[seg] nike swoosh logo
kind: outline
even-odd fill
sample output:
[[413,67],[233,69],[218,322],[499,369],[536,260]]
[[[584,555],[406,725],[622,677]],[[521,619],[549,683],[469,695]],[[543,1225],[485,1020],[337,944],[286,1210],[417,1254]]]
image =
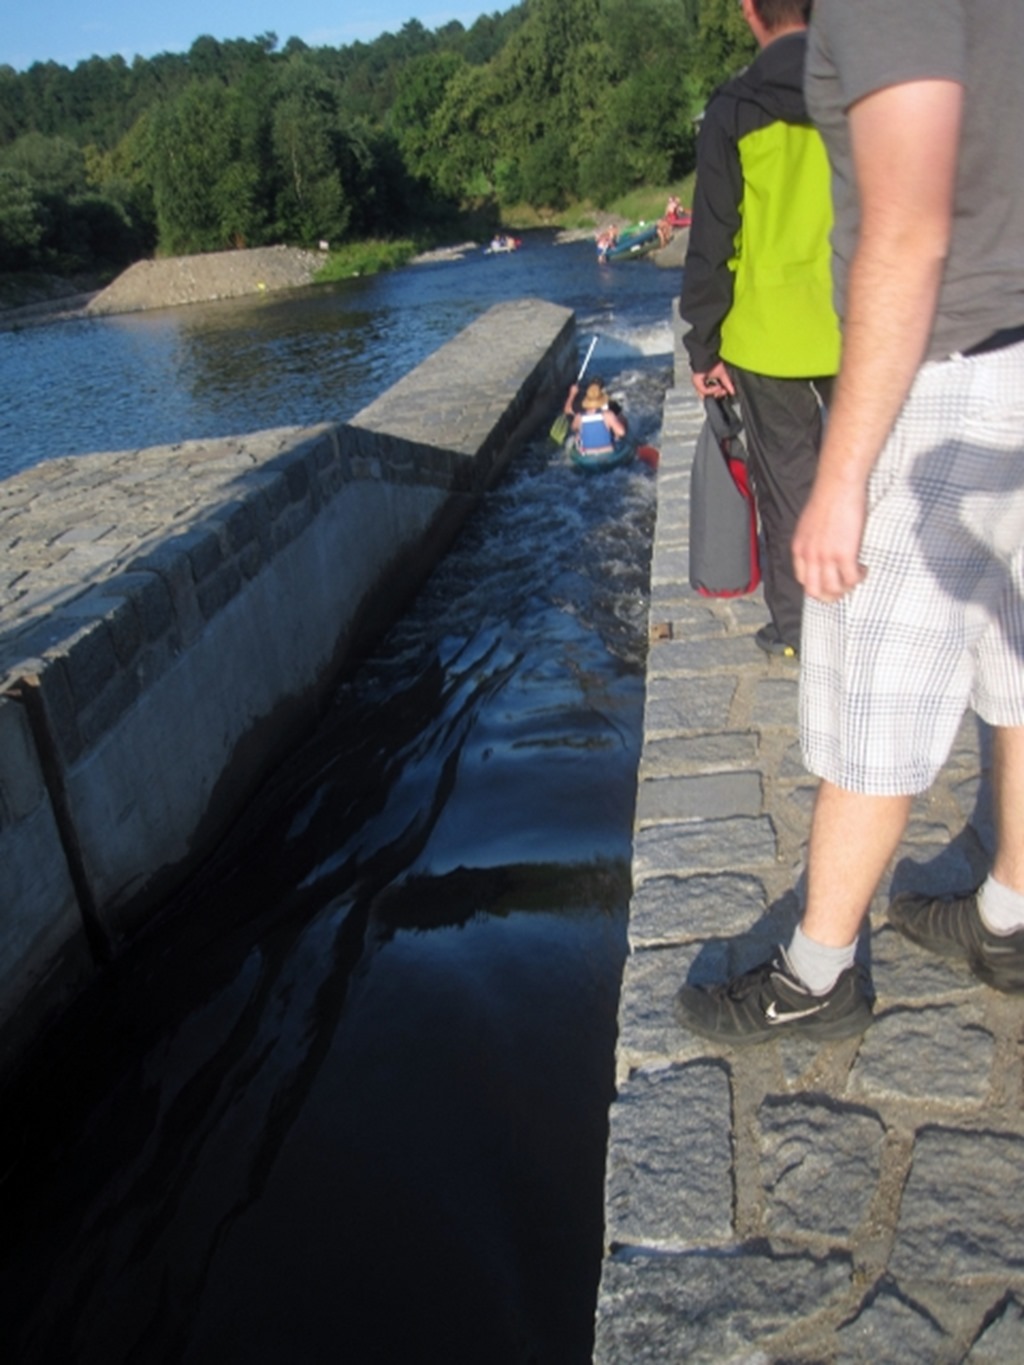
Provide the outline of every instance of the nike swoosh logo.
[[764,1012],[768,1024],[779,1024],[812,1016],[820,1012],[828,1002],[824,1001],[804,1010],[786,1012],[781,1014],[778,1012],[776,1002],[772,1001]]

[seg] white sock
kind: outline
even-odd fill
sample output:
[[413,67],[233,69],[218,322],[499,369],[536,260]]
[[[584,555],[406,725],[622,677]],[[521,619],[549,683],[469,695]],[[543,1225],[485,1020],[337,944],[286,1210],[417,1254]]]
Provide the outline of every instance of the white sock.
[[1006,935],[1024,929],[1024,896],[994,879],[990,874],[980,889],[977,898],[978,906],[984,925],[994,933]]
[[787,960],[794,973],[812,994],[819,995],[827,993],[835,983],[841,973],[853,965],[855,959],[856,941],[847,946],[837,948],[823,945],[808,937],[798,924],[786,952]]

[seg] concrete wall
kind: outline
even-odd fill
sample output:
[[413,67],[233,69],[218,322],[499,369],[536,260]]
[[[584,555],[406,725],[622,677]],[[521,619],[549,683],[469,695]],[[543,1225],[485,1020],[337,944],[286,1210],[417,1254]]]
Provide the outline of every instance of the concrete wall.
[[10,574],[0,616],[0,1066],[1,1070],[206,856],[266,775],[315,721],[325,696],[368,639],[390,624],[524,439],[552,416],[577,365],[575,322],[569,310],[531,300],[496,306],[349,423],[51,462],[0,484],[0,517],[5,553],[29,567]]

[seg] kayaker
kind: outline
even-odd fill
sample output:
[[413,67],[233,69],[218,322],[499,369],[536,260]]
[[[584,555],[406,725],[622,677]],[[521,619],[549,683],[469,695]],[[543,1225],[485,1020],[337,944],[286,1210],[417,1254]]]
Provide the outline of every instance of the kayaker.
[[571,385],[565,411],[573,412],[572,427],[578,448],[582,454],[589,455],[603,454],[612,450],[616,442],[625,438],[627,429],[618,407],[608,395],[601,380],[593,379],[588,383],[579,411],[575,411],[575,400],[578,393],[578,385]]

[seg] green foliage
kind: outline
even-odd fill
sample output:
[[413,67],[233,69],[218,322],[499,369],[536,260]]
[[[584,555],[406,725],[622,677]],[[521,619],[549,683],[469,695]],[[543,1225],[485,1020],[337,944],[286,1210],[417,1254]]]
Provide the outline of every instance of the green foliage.
[[341,172],[347,150],[334,86],[308,64],[297,60],[286,68],[271,119],[271,144],[279,186],[275,204],[276,221],[285,237],[307,245],[324,238],[337,240],[346,236],[351,210]]
[[264,217],[258,194],[260,168],[238,93],[213,80],[189,84],[175,100],[155,110],[150,123],[146,163],[152,184],[161,249],[173,254],[215,250],[261,242]]
[[92,57],[69,71],[53,62],[37,63],[21,74],[0,65],[0,264],[67,260],[107,262],[131,252],[180,253],[280,241],[311,245],[326,238],[334,249],[358,238],[381,240],[403,225],[434,232],[447,217],[472,210],[491,222],[513,203],[549,215],[582,198],[603,207],[644,184],[678,183],[694,166],[694,120],[712,87],[748,60],[756,49],[735,0],[524,0],[467,28],[455,20],[432,32],[415,19],[371,42],[330,49],[266,33],[251,39],[221,40],[202,34],[184,54],[162,53],[148,60]]
[[707,97],[725,77],[736,72],[751,61],[756,54],[756,44],[735,0],[701,0],[695,47],[690,73],[703,98]]
[[50,137],[37,132],[28,132],[0,151],[0,164],[24,174],[39,192],[66,196],[81,193],[87,186],[84,153],[78,145],[62,137]]
[[332,250],[326,259],[323,268],[316,274],[316,283],[322,283],[374,274],[406,264],[418,251],[418,245],[411,239],[385,240],[369,239],[361,242],[348,244],[337,250]]
[[44,232],[41,208],[29,177],[22,172],[0,166],[0,269],[11,271],[27,269],[36,264]]
[[437,116],[445,102],[449,87],[456,76],[463,72],[467,64],[456,52],[429,53],[413,59],[405,69],[402,85],[390,109],[388,122],[411,175],[435,185],[439,183],[441,167],[444,159],[441,130],[444,120]]

